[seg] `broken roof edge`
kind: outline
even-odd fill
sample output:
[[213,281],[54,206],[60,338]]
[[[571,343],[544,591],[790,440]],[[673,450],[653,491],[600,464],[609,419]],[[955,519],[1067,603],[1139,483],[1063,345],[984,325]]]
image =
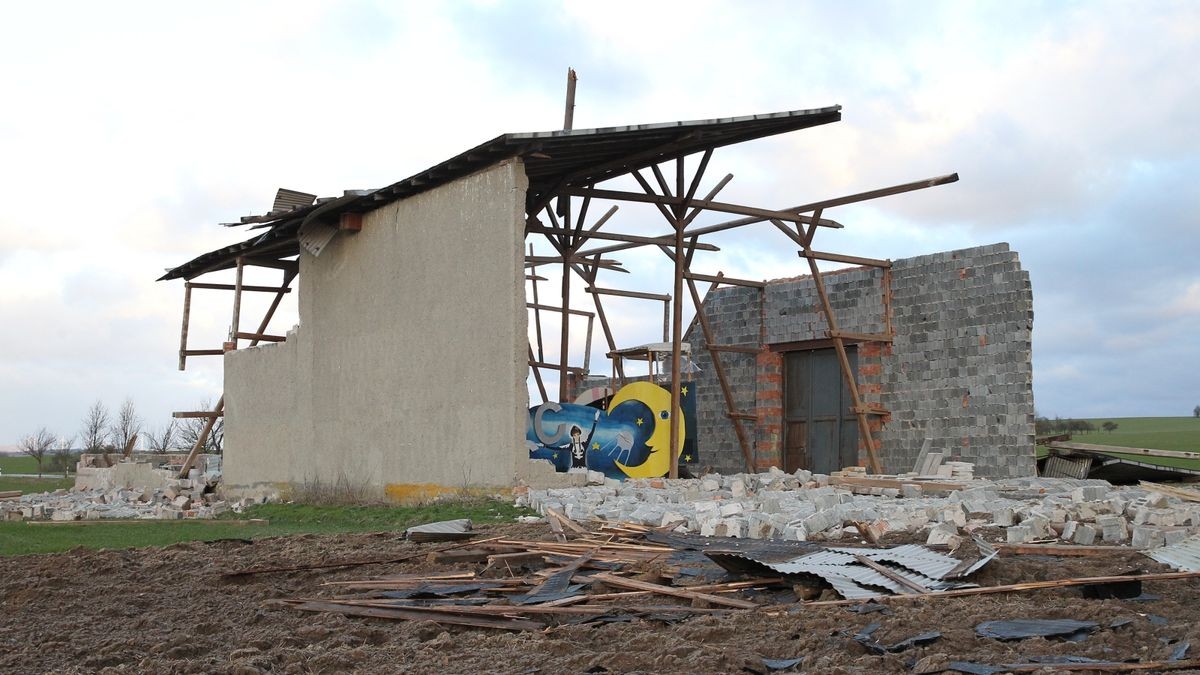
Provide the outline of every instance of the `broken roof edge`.
[[[502,134],[400,181],[375,190],[361,191],[331,199],[317,199],[314,204],[278,214],[276,218],[247,218],[244,224],[253,224],[251,229],[270,228],[267,232],[247,240],[208,252],[168,271],[156,280],[191,279],[205,273],[233,267],[235,257],[251,252],[265,252],[258,246],[274,243],[270,248],[276,248],[279,239],[292,235],[303,224],[318,215],[334,215],[342,211],[371,211],[398,200],[420,193],[513,157],[543,150],[543,143],[569,148],[578,140],[580,153],[575,166],[560,166],[562,159],[542,162],[539,158],[526,157],[527,169],[533,191],[535,178],[547,183],[564,176],[586,184],[610,179],[654,163],[701,151],[840,121],[841,105],[743,116],[584,129]],[[589,141],[614,138],[627,140],[626,147],[618,148],[618,156],[583,155]],[[625,170],[617,172],[611,165],[615,163]],[[671,134],[683,134],[678,138],[667,138]]]

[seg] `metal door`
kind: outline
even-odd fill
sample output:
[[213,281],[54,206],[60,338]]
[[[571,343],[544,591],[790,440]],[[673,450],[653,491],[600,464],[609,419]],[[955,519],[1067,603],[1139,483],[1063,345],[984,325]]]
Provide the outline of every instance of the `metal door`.
[[[787,352],[784,356],[784,469],[790,472],[799,469],[807,469],[816,473],[829,473],[858,463],[858,431],[856,418],[851,411],[852,401],[834,348]],[[857,354],[853,345],[847,345],[846,349],[852,372],[857,369]]]

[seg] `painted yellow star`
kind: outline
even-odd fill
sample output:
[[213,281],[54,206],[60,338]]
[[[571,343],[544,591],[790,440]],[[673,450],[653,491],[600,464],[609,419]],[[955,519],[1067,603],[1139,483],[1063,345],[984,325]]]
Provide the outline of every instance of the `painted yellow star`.
[[682,386],[680,391],[682,396],[686,396],[688,393],[688,387],[686,386]]
[[635,423],[639,426],[643,426],[644,422],[643,418],[637,418]]
[[592,447],[593,450],[599,450],[601,445],[597,442],[593,442]]
[[552,455],[553,459],[558,459],[559,454],[558,452],[554,452]]
[[691,462],[692,460],[692,456],[690,455],[684,455],[683,460],[686,462]]

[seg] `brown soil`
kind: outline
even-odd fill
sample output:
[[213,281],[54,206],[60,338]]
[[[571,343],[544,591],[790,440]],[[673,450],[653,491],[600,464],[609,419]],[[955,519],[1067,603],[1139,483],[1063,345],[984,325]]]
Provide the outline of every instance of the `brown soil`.
[[[272,599],[333,595],[322,582],[434,571],[423,558],[410,563],[226,578],[221,572],[263,565],[292,565],[384,556],[434,548],[436,544],[412,545],[392,534],[299,536],[263,540],[181,544],[163,548],[117,551],[76,550],[61,554],[0,558],[0,672],[217,673],[393,673],[766,672],[761,658],[804,658],[797,670],[816,673],[936,672],[951,660],[1009,664],[1036,655],[1075,655],[1101,659],[1166,660],[1181,640],[1195,644],[1189,658],[1200,650],[1200,582],[1192,580],[1146,583],[1145,591],[1162,597],[1152,601],[1083,599],[1078,589],[890,603],[890,613],[856,614],[846,607],[799,608],[787,614],[738,613],[695,618],[672,625],[652,621],[552,627],[543,632],[513,633],[299,612],[265,603]],[[1166,568],[1140,554],[1130,552],[1089,558],[1000,557],[973,580],[985,585]],[[1038,638],[1009,642],[975,637],[974,626],[986,620],[1017,618],[1065,618],[1096,621],[1103,627],[1079,644]],[[926,631],[941,631],[944,637],[929,645],[882,656],[871,654],[851,637],[875,620],[882,624],[873,637],[887,645]],[[542,526],[506,526],[488,529],[519,537],[543,536]],[[1133,622],[1110,630],[1110,622],[1129,617]]]

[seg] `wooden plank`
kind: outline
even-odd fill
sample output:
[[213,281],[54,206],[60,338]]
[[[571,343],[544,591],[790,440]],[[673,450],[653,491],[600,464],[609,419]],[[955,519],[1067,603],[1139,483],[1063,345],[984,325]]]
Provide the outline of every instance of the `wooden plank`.
[[0,499],[19,497],[23,494],[22,491],[0,491]]
[[181,353],[185,356],[220,356],[225,353],[225,349],[199,349],[197,350],[185,350]]
[[590,535],[591,533],[560,512],[550,507],[546,507],[545,512],[547,516],[558,521],[563,526],[579,534]]
[[888,269],[892,266],[890,261],[835,253],[809,250],[807,253],[802,251],[797,253],[802,257],[810,257],[825,261],[846,263],[863,266],[877,267],[879,268]]
[[[562,307],[553,306],[542,304],[526,303],[526,307],[529,309],[550,311],[562,313],[563,309]],[[593,313],[582,310],[578,310],[567,308],[567,313],[571,315],[589,317],[594,316]]]
[[[1120,583],[1132,581],[1161,581],[1200,578],[1200,572],[1171,572],[1134,575],[1102,576],[1074,578],[1047,581],[1027,582],[1006,585],[939,591],[917,595],[886,595],[873,598],[875,602],[888,602],[912,599],[935,599],[1016,592],[1097,584]],[[862,599],[821,601],[802,603],[802,606],[841,606],[861,603]]]
[[757,609],[759,605],[748,601],[691,591],[682,588],[666,586],[638,580],[621,577],[605,573],[598,573],[591,576],[593,580],[612,586],[656,593],[689,600],[707,602],[711,604],[740,609]]
[[[561,364],[538,361],[531,361],[528,364],[532,367],[554,370],[558,370],[561,368]],[[568,367],[568,372],[573,372],[580,373],[584,372],[582,368],[576,367]]]
[[[673,240],[672,236],[662,237],[654,237],[616,233],[589,232],[586,239],[592,239],[618,241],[644,244],[649,245],[670,244]],[[568,230],[541,226],[528,226],[525,230],[527,234],[562,235],[569,234]],[[720,247],[710,244],[702,243],[696,246],[701,250],[713,252],[720,251]]]
[[508,630],[541,630],[545,627],[542,623],[524,619],[496,618],[484,616],[470,616],[432,611],[426,608],[406,607],[378,607],[355,605],[338,602],[309,601],[289,605],[293,608],[302,611],[339,613],[347,615],[396,620],[431,621],[441,624]]
[[[341,561],[295,566],[250,568],[224,573],[223,576],[233,577],[269,573],[362,566],[382,564],[393,564],[427,556],[429,551],[423,550],[418,552],[396,557]],[[469,546],[476,546],[498,540],[504,537],[493,537],[493,538],[453,544],[436,549],[438,551],[446,551]],[[222,522],[239,522],[231,520]]]
[[561,543],[566,543],[567,541],[562,524],[557,518],[552,517],[548,517],[547,521],[557,541]]
[[135,433],[127,441],[122,453],[123,458],[127,459],[131,456],[139,438],[139,434]]
[[206,418],[223,416],[223,412],[203,411],[178,411],[172,413],[172,417],[178,419]]
[[272,342],[286,342],[286,336],[274,335],[259,333],[239,332],[235,334],[238,339],[244,339],[253,341]]
[[[226,290],[233,291],[237,289],[237,285],[231,284],[185,282],[188,288],[215,290]],[[240,290],[248,292],[291,293],[293,289],[286,287],[279,287],[255,285],[243,285]]]
[[944,491],[953,491],[965,489],[965,485],[961,483],[944,482],[923,480],[888,478],[870,478],[864,477],[830,476],[829,485],[842,485],[860,487],[869,487],[898,488],[906,484],[921,486],[923,490]]
[[427,556],[428,562],[434,564],[451,564],[467,562],[479,562],[486,561],[492,552],[482,549],[469,549],[465,550],[443,551],[430,552]]
[[890,335],[882,334],[873,334],[850,332],[835,330],[830,330],[825,332],[829,338],[840,338],[844,340],[851,340],[859,342],[881,342],[890,343],[894,340]]
[[643,292],[593,287],[589,287],[584,290],[589,293],[632,298],[652,300],[666,302],[670,301],[671,296],[666,294],[658,294]]
[[722,275],[712,275],[689,272],[685,272],[685,278],[697,281],[704,281],[712,283],[718,283],[739,286],[751,287],[761,289],[766,288],[766,283],[761,281],[756,281],[729,277]]
[[1132,448],[1072,442],[1050,442],[1046,446],[1054,449],[1090,452],[1113,453],[1131,454],[1158,457],[1190,459],[1200,460],[1200,452],[1171,451],[1141,448]]
[[1200,492],[1147,481],[1139,481],[1139,487],[1155,491],[1187,501],[1200,502]]
[[[763,220],[773,218],[791,222],[800,221],[807,223],[813,222],[813,217],[802,215],[801,211],[765,209],[709,200],[690,200],[680,197],[655,195],[613,190],[573,188],[565,190],[564,193],[575,196],[589,196],[593,198],[649,203],[659,206],[681,206],[753,217]],[[827,221],[819,224],[828,227],[835,226]],[[699,232],[687,232],[688,237]],[[669,215],[665,216],[670,220],[675,220]]]
[[1065,544],[1018,544],[996,543],[995,547],[1004,553],[1019,554],[1044,555],[1077,557],[1084,556],[1107,555],[1116,553],[1127,554],[1140,552],[1127,547],[1118,546],[1081,545]]

